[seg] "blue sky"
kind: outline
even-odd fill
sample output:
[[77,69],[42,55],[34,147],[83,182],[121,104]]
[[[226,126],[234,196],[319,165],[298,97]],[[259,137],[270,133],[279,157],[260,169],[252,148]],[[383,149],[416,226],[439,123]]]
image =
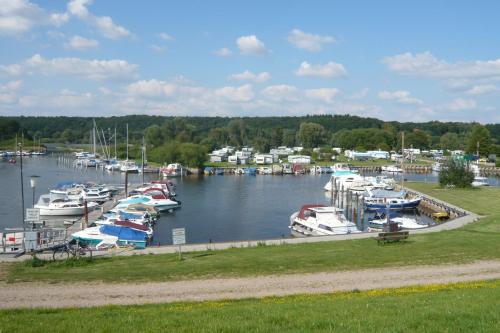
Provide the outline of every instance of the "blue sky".
[[116,115],[139,114],[223,116],[253,116],[327,114],[348,114],[376,117],[386,120],[419,121],[435,120],[500,122],[500,19],[500,1],[459,2],[451,1],[422,1],[414,2],[392,1],[186,1],[178,2],[156,1],[78,0],[64,1],[0,0],[0,115]]

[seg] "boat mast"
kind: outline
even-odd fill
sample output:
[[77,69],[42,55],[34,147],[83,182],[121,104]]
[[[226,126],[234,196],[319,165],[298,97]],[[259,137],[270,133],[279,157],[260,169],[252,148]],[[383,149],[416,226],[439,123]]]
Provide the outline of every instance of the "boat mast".
[[126,160],[128,161],[129,156],[128,147],[129,134],[128,129],[129,131],[128,126],[128,122],[126,125]]
[[114,132],[114,157],[116,160],[117,156],[117,140],[116,127],[115,125]]
[[144,137],[143,135],[142,142],[142,184],[146,183],[145,182],[144,179],[144,175],[145,159],[145,148],[144,141]]
[[405,189],[404,188],[404,157],[405,159],[404,150],[404,130],[402,133],[402,152],[401,167],[402,171],[401,176],[401,190]]

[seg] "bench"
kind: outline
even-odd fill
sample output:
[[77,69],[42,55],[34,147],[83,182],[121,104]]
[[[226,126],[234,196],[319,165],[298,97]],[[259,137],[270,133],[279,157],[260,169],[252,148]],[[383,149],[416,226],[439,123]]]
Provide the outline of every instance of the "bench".
[[397,231],[393,232],[383,232],[379,233],[377,237],[374,239],[376,239],[378,243],[382,243],[383,244],[386,242],[396,242],[401,240],[405,240],[407,239],[409,235],[409,231]]

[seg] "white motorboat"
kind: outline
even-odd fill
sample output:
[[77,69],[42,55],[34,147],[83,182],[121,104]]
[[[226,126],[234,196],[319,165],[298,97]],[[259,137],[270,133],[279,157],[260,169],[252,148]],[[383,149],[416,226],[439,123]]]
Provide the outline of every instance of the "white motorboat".
[[332,172],[345,171],[350,171],[352,172],[348,164],[344,163],[335,163],[334,165],[330,167],[332,171]]
[[474,187],[478,187],[489,186],[491,185],[487,182],[488,178],[486,177],[476,176],[471,184]]
[[161,169],[161,174],[162,172],[163,177],[175,177],[186,176],[187,174],[187,169],[180,164],[178,163],[173,163],[171,164],[170,164],[166,167]]
[[[421,224],[417,222],[416,218],[407,217],[403,216],[393,216],[395,217],[390,217],[390,221],[398,224],[399,229],[408,230],[421,229],[429,226],[425,224]],[[377,215],[372,219],[369,220],[370,227],[376,229],[383,229],[384,225],[388,223],[387,215],[384,213]]]
[[160,211],[171,210],[175,209],[180,207],[180,202],[169,199],[155,199],[154,197],[146,195],[135,195],[125,199],[119,200],[119,203],[116,208],[122,209],[126,208],[130,205],[139,203],[144,205],[153,207]]
[[68,188],[66,189],[54,189],[50,190],[50,194],[55,196],[64,197],[62,198],[67,197],[67,199],[74,201],[81,201],[83,198],[83,192],[82,188]]
[[123,161],[120,166],[120,171],[123,172],[133,173],[137,173],[139,172],[139,168],[134,161],[130,161],[126,160],[127,161]]
[[[67,216],[84,215],[85,211],[85,207],[84,203],[69,200],[66,198],[58,198],[54,199],[49,195],[41,195],[38,202],[34,207],[40,210],[40,215],[47,216]],[[97,206],[97,203],[87,203],[87,209],[91,210]]]
[[89,202],[96,202],[101,203],[109,200],[110,198],[110,192],[108,191],[104,191],[100,188],[89,188],[83,190],[83,200],[85,200]]
[[291,215],[289,227],[294,235],[303,236],[317,236],[334,235],[356,233],[360,232],[354,223],[347,220],[343,213],[342,209],[334,207],[329,207],[322,205],[303,205],[299,211]]
[[442,168],[442,167],[441,163],[437,162],[436,162],[434,163],[433,163],[431,168],[432,170],[432,171],[436,172],[440,172]]
[[390,165],[386,166],[382,166],[381,169],[382,172],[391,173],[402,173],[403,171],[404,170],[400,167],[395,165]]
[[336,171],[331,177],[329,181],[325,184],[324,189],[325,191],[340,190],[348,190],[352,187],[358,187],[366,185],[366,182],[363,177],[358,174],[353,173],[350,171]]

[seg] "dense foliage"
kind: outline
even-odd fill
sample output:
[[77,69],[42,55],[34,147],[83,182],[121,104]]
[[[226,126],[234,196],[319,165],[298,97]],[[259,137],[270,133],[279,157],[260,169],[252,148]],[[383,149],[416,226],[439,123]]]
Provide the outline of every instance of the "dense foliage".
[[[252,146],[262,152],[281,145],[311,148],[332,145],[348,149],[365,150],[380,149],[384,150],[401,149],[401,130],[406,133],[405,146],[424,149],[461,149],[475,153],[479,141],[479,151],[483,157],[493,153],[500,156],[500,124],[483,125],[472,123],[439,122],[415,123],[386,122],[376,119],[345,115],[320,115],[296,117],[247,117],[239,118],[217,117],[172,117],[134,115],[130,116],[94,118],[101,134],[105,135],[108,141],[115,140],[115,128],[118,144],[125,142],[125,126],[129,124],[129,143],[139,145],[144,135],[152,156],[156,156],[156,150],[170,142],[199,144],[210,150],[227,145],[238,146]],[[34,136],[44,138],[44,142],[79,143],[90,143],[93,124],[92,118],[82,117],[22,117],[0,118],[0,142],[23,130],[26,137]]]
[[443,166],[439,174],[439,182],[442,187],[452,186],[459,188],[464,188],[471,187],[471,185],[474,180],[474,175],[468,166],[467,162],[463,160],[449,159]]

